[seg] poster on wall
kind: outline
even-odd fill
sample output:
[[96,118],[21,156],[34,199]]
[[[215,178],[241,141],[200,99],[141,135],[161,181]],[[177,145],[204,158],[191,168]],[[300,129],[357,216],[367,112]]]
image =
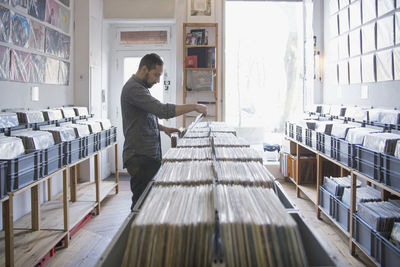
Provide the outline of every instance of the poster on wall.
[[15,45],[22,47],[28,47],[28,44],[30,32],[30,24],[27,18],[17,13],[13,13],[15,14],[11,14],[11,42]]
[[23,82],[29,82],[30,60],[30,55],[29,53],[12,49],[11,51],[11,55],[10,76],[10,80],[14,81]]
[[10,18],[11,14],[9,9],[2,7],[0,7],[0,41],[3,42],[9,42],[10,32],[10,25],[11,21]]
[[59,62],[60,61],[49,57],[46,58],[45,69],[45,83],[48,84],[58,84],[59,63]]
[[45,20],[46,22],[55,26],[57,26],[58,22],[59,10],[59,4],[53,0],[47,0],[46,3]]
[[60,33],[57,31],[50,28],[46,27],[45,32],[45,53],[55,56],[60,56],[60,48],[62,43],[61,42]]
[[376,69],[377,81],[384,81],[393,80],[392,71],[392,50],[387,50],[376,53]]
[[46,0],[29,0],[28,7],[28,14],[44,22],[45,16]]
[[393,16],[389,16],[384,18],[377,21],[377,49],[385,48],[386,47],[393,46],[394,44],[394,33]]
[[375,76],[374,59],[374,55],[372,54],[364,56],[361,58],[362,72],[362,82],[365,83],[371,82],[375,82]]
[[396,80],[400,80],[400,47],[396,47],[395,49],[394,47],[393,53],[394,71],[394,79]]
[[27,0],[10,0],[11,6],[19,10],[26,12],[27,8]]
[[59,68],[59,72],[58,81],[60,85],[69,85],[69,64],[68,62],[60,61],[59,64],[60,64]]
[[70,5],[70,0],[59,0],[59,2],[60,2],[66,6],[69,7]]
[[30,82],[32,83],[36,83],[41,84],[45,82],[45,71],[46,57],[41,55],[31,54],[30,63]]
[[59,13],[59,17],[58,26],[63,32],[68,33],[69,33],[70,25],[70,13],[69,9],[66,8],[60,5]]
[[378,7],[377,5],[378,16],[381,16],[393,10],[394,10],[395,6],[394,0],[378,0]]
[[60,34],[61,43],[60,52],[60,57],[64,58],[65,59],[69,59],[70,55],[70,37],[66,35],[62,34]]
[[0,46],[0,80],[7,80],[9,79],[9,75],[10,57],[10,48],[2,46]]
[[31,32],[29,42],[29,47],[36,50],[43,52],[44,52],[45,29],[44,25],[35,21],[31,20]]

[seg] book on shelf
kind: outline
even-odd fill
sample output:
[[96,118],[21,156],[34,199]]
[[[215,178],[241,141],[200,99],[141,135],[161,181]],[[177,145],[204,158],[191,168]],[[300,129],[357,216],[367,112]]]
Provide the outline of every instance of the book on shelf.
[[215,68],[215,48],[213,47],[192,47],[187,49],[187,56],[197,56],[197,64],[198,68]]
[[[195,36],[195,40],[194,44],[193,42],[190,44],[195,45],[203,45],[205,44],[206,36],[205,29],[193,29],[189,32],[191,33],[194,38]],[[208,40],[207,41],[208,43]]]
[[185,65],[188,68],[197,68],[198,64],[197,66],[197,56],[186,56]]

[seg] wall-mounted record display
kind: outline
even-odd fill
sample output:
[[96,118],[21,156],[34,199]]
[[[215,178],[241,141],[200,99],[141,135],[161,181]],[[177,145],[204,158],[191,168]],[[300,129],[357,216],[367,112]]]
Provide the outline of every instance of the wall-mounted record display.
[[39,51],[44,52],[45,29],[44,25],[33,20],[31,20],[31,30],[29,42],[29,48],[34,49]]
[[26,52],[16,50],[12,49],[11,51],[11,55],[10,76],[10,80],[14,81],[23,82],[29,82],[30,60],[30,54]]
[[69,85],[69,68],[70,64],[68,62],[60,61],[59,69],[58,82],[61,85]]
[[11,14],[9,9],[0,6],[0,41],[3,42],[9,42],[10,33],[10,29],[11,19],[10,21]]
[[33,83],[37,83],[41,84],[45,82],[45,73],[46,57],[41,55],[31,54],[30,65],[30,82]]
[[58,84],[58,79],[59,65],[59,60],[54,59],[49,57],[47,57],[45,67],[45,83],[48,84]]
[[60,2],[66,6],[69,7],[70,5],[70,0],[59,0],[59,2]]
[[26,12],[27,8],[27,0],[10,0],[10,2],[11,6],[19,10]]
[[10,63],[9,65],[10,59],[10,48],[4,46],[0,46],[0,80],[8,80],[9,78],[9,69]]
[[397,47],[393,49],[393,53],[394,71],[394,79],[396,80],[400,80],[400,47]]
[[70,23],[70,10],[60,5],[59,8],[59,15],[58,26],[63,32],[68,33],[69,33]]
[[376,67],[377,81],[384,81],[393,80],[392,71],[392,50],[386,50],[376,53]]
[[46,3],[45,21],[50,24],[57,26],[58,24],[59,8],[59,4],[53,0],[47,0]]
[[11,12],[11,42],[15,45],[22,47],[28,47],[28,44],[30,32],[30,24],[28,20],[25,16],[15,13]]
[[42,21],[46,20],[45,19],[46,1],[47,0],[29,0],[28,5],[28,14]]

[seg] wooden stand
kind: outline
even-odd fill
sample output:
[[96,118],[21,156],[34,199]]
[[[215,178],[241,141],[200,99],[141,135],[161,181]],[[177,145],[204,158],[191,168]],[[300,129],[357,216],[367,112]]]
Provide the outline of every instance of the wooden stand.
[[[70,238],[70,231],[89,213],[95,208],[98,215],[100,212],[100,203],[115,187],[115,192],[118,193],[118,184],[119,180],[118,171],[117,142],[101,150],[103,150],[114,147],[115,151],[115,182],[103,182],[100,178],[100,164],[99,151],[77,162],[67,166],[27,186],[9,194],[1,200],[3,208],[3,225],[4,231],[0,234],[0,239],[5,241],[0,243],[0,262],[5,262],[5,266],[34,266],[39,263],[42,258],[61,241],[63,241],[64,247],[68,247]],[[31,191],[31,213],[26,215],[14,222],[13,217],[13,200],[15,196],[30,189]],[[95,163],[95,182],[82,185],[77,184],[78,168],[80,163],[91,158],[94,157]],[[51,189],[52,177],[62,172],[62,178],[63,190],[57,197],[52,197]],[[48,201],[40,205],[40,184],[47,181],[47,189]]]

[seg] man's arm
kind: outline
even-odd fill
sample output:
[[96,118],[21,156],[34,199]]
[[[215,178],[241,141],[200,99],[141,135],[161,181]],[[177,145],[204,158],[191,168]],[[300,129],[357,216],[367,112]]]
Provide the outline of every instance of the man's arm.
[[165,132],[170,138],[171,136],[171,134],[175,132],[178,132],[176,133],[181,134],[181,131],[179,129],[175,128],[171,128],[164,126],[160,124],[159,125],[159,130]]
[[207,106],[200,104],[186,104],[182,105],[175,105],[175,116],[179,116],[190,112],[195,111],[199,113],[207,114]]

